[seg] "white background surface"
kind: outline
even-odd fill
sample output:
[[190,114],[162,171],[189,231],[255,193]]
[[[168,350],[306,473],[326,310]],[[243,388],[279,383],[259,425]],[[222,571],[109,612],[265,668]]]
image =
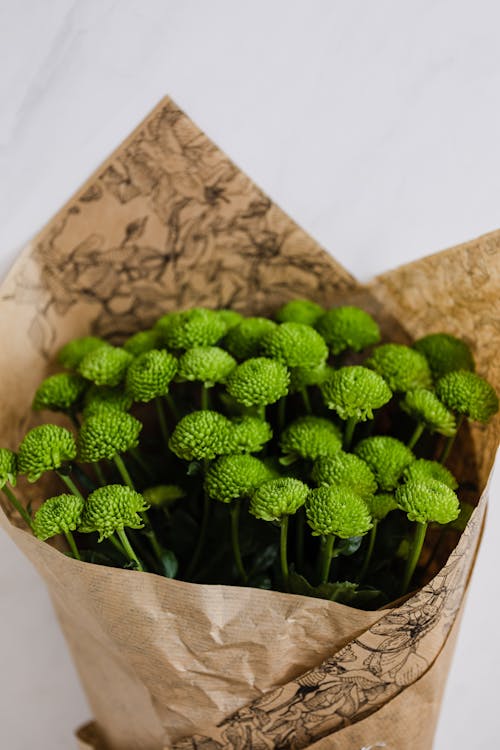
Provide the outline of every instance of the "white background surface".
[[[377,0],[251,0],[197,0],[0,0],[0,274],[7,270],[19,247],[43,224],[166,92],[256,181],[360,279],[500,227],[500,91],[499,3],[480,0]],[[0,747],[12,750],[67,750],[73,746],[72,729],[90,715],[40,579],[4,534],[0,534]],[[493,502],[448,685],[434,750],[488,750],[499,747],[497,673],[500,667],[498,648],[500,508]]]

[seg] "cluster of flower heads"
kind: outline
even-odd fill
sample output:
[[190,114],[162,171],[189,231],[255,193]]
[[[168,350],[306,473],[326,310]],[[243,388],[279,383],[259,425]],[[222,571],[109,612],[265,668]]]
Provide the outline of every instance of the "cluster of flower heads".
[[[292,590],[305,578],[324,595],[343,569],[339,556],[352,558],[344,568],[358,586],[376,577],[377,554],[384,555],[379,528],[389,518],[405,519],[409,538],[403,560],[393,561],[401,570],[401,592],[411,585],[428,524],[450,525],[460,513],[456,479],[444,465],[463,419],[485,423],[498,411],[498,398],[492,386],[475,371],[474,359],[466,342],[445,333],[432,333],[410,344],[382,343],[378,324],[366,311],[349,305],[326,310],[313,301],[295,299],[283,305],[273,317],[245,317],[236,311],[199,308],[165,314],[150,329],[135,333],[119,347],[91,335],[68,342],[57,355],[63,371],[45,378],[34,395],[33,409],[64,414],[57,424],[41,424],[27,432],[16,452],[0,448],[0,487],[40,540],[64,534],[73,557],[197,580],[218,581],[209,577],[214,540],[226,552],[224,581]],[[14,492],[19,474],[34,483],[49,472],[65,484],[65,493],[49,497],[32,516]],[[381,435],[378,423],[392,425]],[[231,540],[227,549],[218,534]]]

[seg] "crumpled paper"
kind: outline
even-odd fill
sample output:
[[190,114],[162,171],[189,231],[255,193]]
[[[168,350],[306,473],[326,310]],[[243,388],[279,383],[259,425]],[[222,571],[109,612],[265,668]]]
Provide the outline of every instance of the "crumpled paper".
[[[366,746],[423,750],[430,747],[461,608],[480,537],[487,497],[486,486],[499,438],[498,416],[489,426],[468,426],[454,450],[456,468],[477,508],[455,549],[448,550],[433,578],[408,600],[378,612],[363,612],[331,602],[254,589],[190,584],[149,574],[107,568],[71,560],[54,547],[34,539],[8,507],[0,516],[0,523],[34,563],[47,584],[96,720],[79,733],[79,747],[114,750],[304,748],[349,750]],[[37,383],[49,372],[55,352],[68,338],[90,332],[119,340],[170,310],[196,305],[229,306],[246,313],[269,313],[290,297],[305,296],[328,306],[350,302],[361,304],[380,319],[385,334],[399,341],[443,329],[466,338],[474,350],[479,372],[499,388],[500,296],[500,232],[387,273],[362,287],[249,180],[169,99],[165,99],[27,247],[1,287],[0,333],[5,346],[0,369],[0,428],[3,444],[15,449],[24,431],[36,421],[29,408]],[[36,506],[46,494],[44,487],[21,484],[20,494]]]

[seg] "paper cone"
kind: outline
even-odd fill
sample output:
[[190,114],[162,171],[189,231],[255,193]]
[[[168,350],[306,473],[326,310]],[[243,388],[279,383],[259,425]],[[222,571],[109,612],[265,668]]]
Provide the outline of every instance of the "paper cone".
[[[32,537],[7,507],[0,521],[37,568],[48,586],[95,717],[95,725],[79,732],[80,747],[112,750],[308,748],[350,750],[372,745],[400,750],[403,728],[414,750],[429,748],[458,619],[479,541],[487,495],[485,489],[498,441],[499,418],[486,427],[467,428],[454,453],[477,507],[455,550],[435,577],[401,606],[369,613],[322,600],[255,589],[191,584],[142,573],[80,563]],[[374,313],[388,335],[398,340],[441,329],[468,337],[481,373],[499,388],[500,232],[378,277],[369,286],[361,286],[275,205],[167,98],[158,107],[28,246],[1,287],[2,309],[0,328],[4,349],[0,371],[2,444],[15,449],[31,420],[30,405],[36,386],[47,373],[58,347],[70,338],[90,331],[119,340],[171,310],[196,305],[232,307],[245,313],[269,313],[287,299],[303,295],[327,306],[355,300]],[[25,500],[42,501],[41,488],[22,485]]]

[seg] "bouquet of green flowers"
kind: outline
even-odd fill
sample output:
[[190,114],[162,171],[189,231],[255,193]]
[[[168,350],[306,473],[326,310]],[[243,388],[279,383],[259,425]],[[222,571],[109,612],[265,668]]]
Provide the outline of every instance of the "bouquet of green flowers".
[[100,750],[286,750],[357,750],[370,746],[429,750],[460,616],[483,525],[488,481],[498,441],[500,232],[396,270],[362,287],[254,185],[167,98],[151,114],[27,248],[0,289],[3,356],[0,365],[0,522],[44,577],[96,720],[78,733],[81,748]]

